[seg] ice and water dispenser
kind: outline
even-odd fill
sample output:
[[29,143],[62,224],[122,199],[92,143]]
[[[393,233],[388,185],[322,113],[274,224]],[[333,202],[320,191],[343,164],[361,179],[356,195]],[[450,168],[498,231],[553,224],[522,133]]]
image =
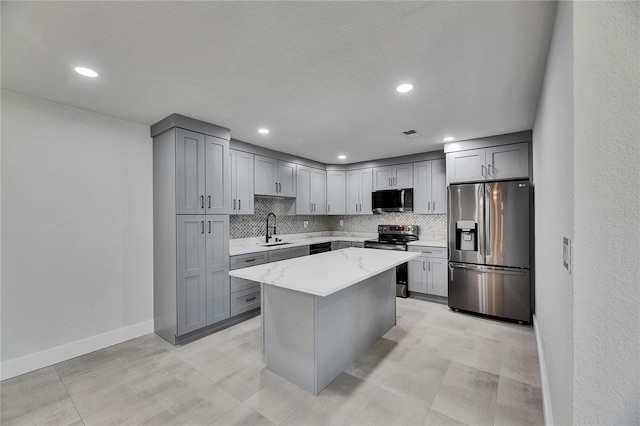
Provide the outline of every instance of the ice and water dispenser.
[[467,220],[461,220],[456,222],[456,250],[465,251],[478,251],[478,225],[476,222]]

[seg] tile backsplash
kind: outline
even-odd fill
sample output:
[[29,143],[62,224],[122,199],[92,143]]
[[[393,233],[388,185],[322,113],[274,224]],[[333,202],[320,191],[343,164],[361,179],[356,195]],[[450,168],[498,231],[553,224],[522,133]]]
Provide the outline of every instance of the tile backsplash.
[[[328,231],[377,233],[377,225],[382,224],[407,224],[419,226],[421,239],[446,239],[446,215],[420,215],[408,213],[388,213],[377,215],[342,215],[338,216],[294,215],[286,215],[289,209],[295,201],[294,199],[259,197],[255,197],[255,215],[230,215],[230,231],[232,239],[262,236],[265,234],[266,218],[268,213],[273,212],[277,218],[277,234],[290,234]],[[304,228],[304,221],[308,221],[308,227]],[[344,222],[340,227],[340,220]]]

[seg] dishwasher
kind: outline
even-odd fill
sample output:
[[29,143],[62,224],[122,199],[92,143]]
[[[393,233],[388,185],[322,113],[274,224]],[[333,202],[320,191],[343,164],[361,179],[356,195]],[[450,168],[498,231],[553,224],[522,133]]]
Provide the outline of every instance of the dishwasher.
[[331,251],[331,242],[324,242],[326,243],[322,243],[312,244],[310,246],[310,255]]

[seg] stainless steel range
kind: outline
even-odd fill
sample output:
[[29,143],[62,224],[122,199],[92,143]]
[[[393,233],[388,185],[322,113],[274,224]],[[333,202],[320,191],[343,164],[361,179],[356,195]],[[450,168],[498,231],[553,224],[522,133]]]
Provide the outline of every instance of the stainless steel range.
[[[407,251],[408,249],[407,243],[413,241],[418,240],[419,228],[417,225],[378,225],[378,239],[374,240],[368,240],[364,242],[364,248]],[[408,297],[408,268],[406,263],[396,267],[396,296],[405,298]]]

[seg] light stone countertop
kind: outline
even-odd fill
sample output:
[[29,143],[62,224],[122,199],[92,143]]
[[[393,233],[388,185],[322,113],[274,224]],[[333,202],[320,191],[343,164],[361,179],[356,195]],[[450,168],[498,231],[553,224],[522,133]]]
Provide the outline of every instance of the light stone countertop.
[[447,248],[447,241],[445,240],[419,240],[408,243],[409,246],[419,246],[432,247]]
[[255,239],[246,239],[247,241],[236,243],[231,240],[229,249],[230,251],[230,256],[267,251],[295,247],[309,245],[318,243],[338,241],[361,242],[373,238],[342,236],[319,236],[317,237],[295,238],[297,239],[283,237],[283,241],[287,242],[287,244],[270,246],[263,246]]
[[318,296],[325,297],[415,258],[419,256],[420,252],[412,252],[354,248],[344,249],[254,266],[230,271],[229,275]]

